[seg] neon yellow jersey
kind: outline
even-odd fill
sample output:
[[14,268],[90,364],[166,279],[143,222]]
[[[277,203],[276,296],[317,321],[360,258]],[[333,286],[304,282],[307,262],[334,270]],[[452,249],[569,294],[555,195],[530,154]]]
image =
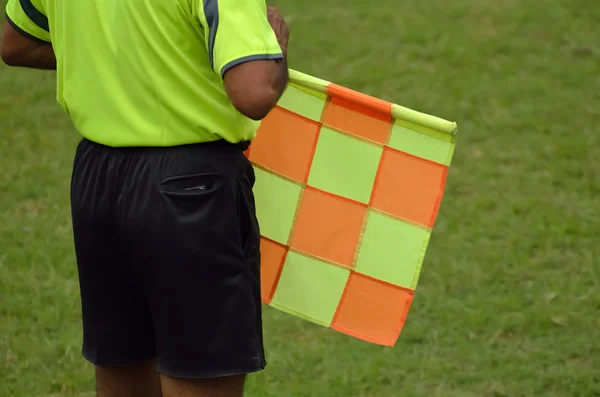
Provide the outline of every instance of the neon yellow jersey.
[[279,59],[283,57],[275,35],[268,22],[265,0],[152,0],[138,1],[104,0],[7,0],[7,19],[18,31],[31,37],[52,43],[57,59],[57,100],[70,116],[80,134],[92,141],[111,146],[168,146],[224,139],[234,143],[255,137],[259,123],[244,116],[235,109],[224,90],[223,75],[229,68],[245,61],[261,59]]

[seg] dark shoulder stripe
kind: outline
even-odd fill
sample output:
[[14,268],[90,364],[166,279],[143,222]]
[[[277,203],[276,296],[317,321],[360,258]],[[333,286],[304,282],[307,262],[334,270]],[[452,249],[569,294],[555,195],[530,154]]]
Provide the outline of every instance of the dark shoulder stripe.
[[49,25],[48,18],[44,14],[37,10],[30,0],[20,0],[20,4],[23,10],[32,22],[45,31],[49,32]]
[[203,7],[205,16],[208,24],[209,30],[208,46],[209,58],[211,66],[214,67],[214,48],[216,36],[217,31],[219,22],[219,17],[218,0],[203,0]]
[[28,33],[23,30],[13,21],[12,21],[8,15],[6,15],[6,20],[17,32],[26,37],[34,41],[41,43],[48,43],[47,41],[40,39]]

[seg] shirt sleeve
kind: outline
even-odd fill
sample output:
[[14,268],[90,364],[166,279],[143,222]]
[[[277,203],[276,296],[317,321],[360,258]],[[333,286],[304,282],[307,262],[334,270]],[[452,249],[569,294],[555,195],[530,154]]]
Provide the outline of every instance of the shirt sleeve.
[[6,17],[8,22],[18,31],[22,34],[30,38],[47,42],[51,41],[49,29],[49,24],[48,19],[43,9],[43,0],[8,0],[6,8]]
[[197,18],[204,31],[206,44],[211,65],[215,72],[223,77],[226,71],[232,67],[248,61],[275,59],[282,59],[283,55],[275,34],[267,19],[267,8],[265,0],[195,0]]

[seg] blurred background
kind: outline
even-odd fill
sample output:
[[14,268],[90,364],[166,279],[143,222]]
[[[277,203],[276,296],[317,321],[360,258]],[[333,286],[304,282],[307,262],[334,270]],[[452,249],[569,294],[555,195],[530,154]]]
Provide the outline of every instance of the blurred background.
[[[266,307],[265,330],[269,369],[248,379],[247,396],[334,397],[519,397],[600,397],[600,3],[596,0],[387,0],[370,2],[355,0],[272,1],[287,17],[291,26],[290,67],[417,110],[459,122],[459,139],[445,195],[410,314],[395,348],[377,347]],[[54,73],[0,68],[0,396],[93,396],[93,370],[80,355],[81,340],[79,295],[72,241],[69,207],[69,177],[78,135],[55,101]]]

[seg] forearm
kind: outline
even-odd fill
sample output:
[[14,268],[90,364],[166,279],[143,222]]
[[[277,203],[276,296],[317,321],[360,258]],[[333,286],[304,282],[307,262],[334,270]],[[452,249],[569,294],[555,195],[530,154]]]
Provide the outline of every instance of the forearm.
[[39,43],[39,45],[28,48],[27,51],[21,51],[12,53],[8,53],[3,56],[3,59],[7,65],[12,66],[48,70],[56,70],[56,57],[52,45],[49,43]]
[[273,81],[272,86],[277,98],[279,99],[287,86],[289,79],[289,72],[288,67],[287,60],[284,56],[284,58],[276,62],[276,70],[273,76]]
[[57,63],[55,54],[53,48],[51,44],[45,44],[33,50],[29,57],[26,58],[26,64],[22,66],[32,68],[48,70],[56,70]]

